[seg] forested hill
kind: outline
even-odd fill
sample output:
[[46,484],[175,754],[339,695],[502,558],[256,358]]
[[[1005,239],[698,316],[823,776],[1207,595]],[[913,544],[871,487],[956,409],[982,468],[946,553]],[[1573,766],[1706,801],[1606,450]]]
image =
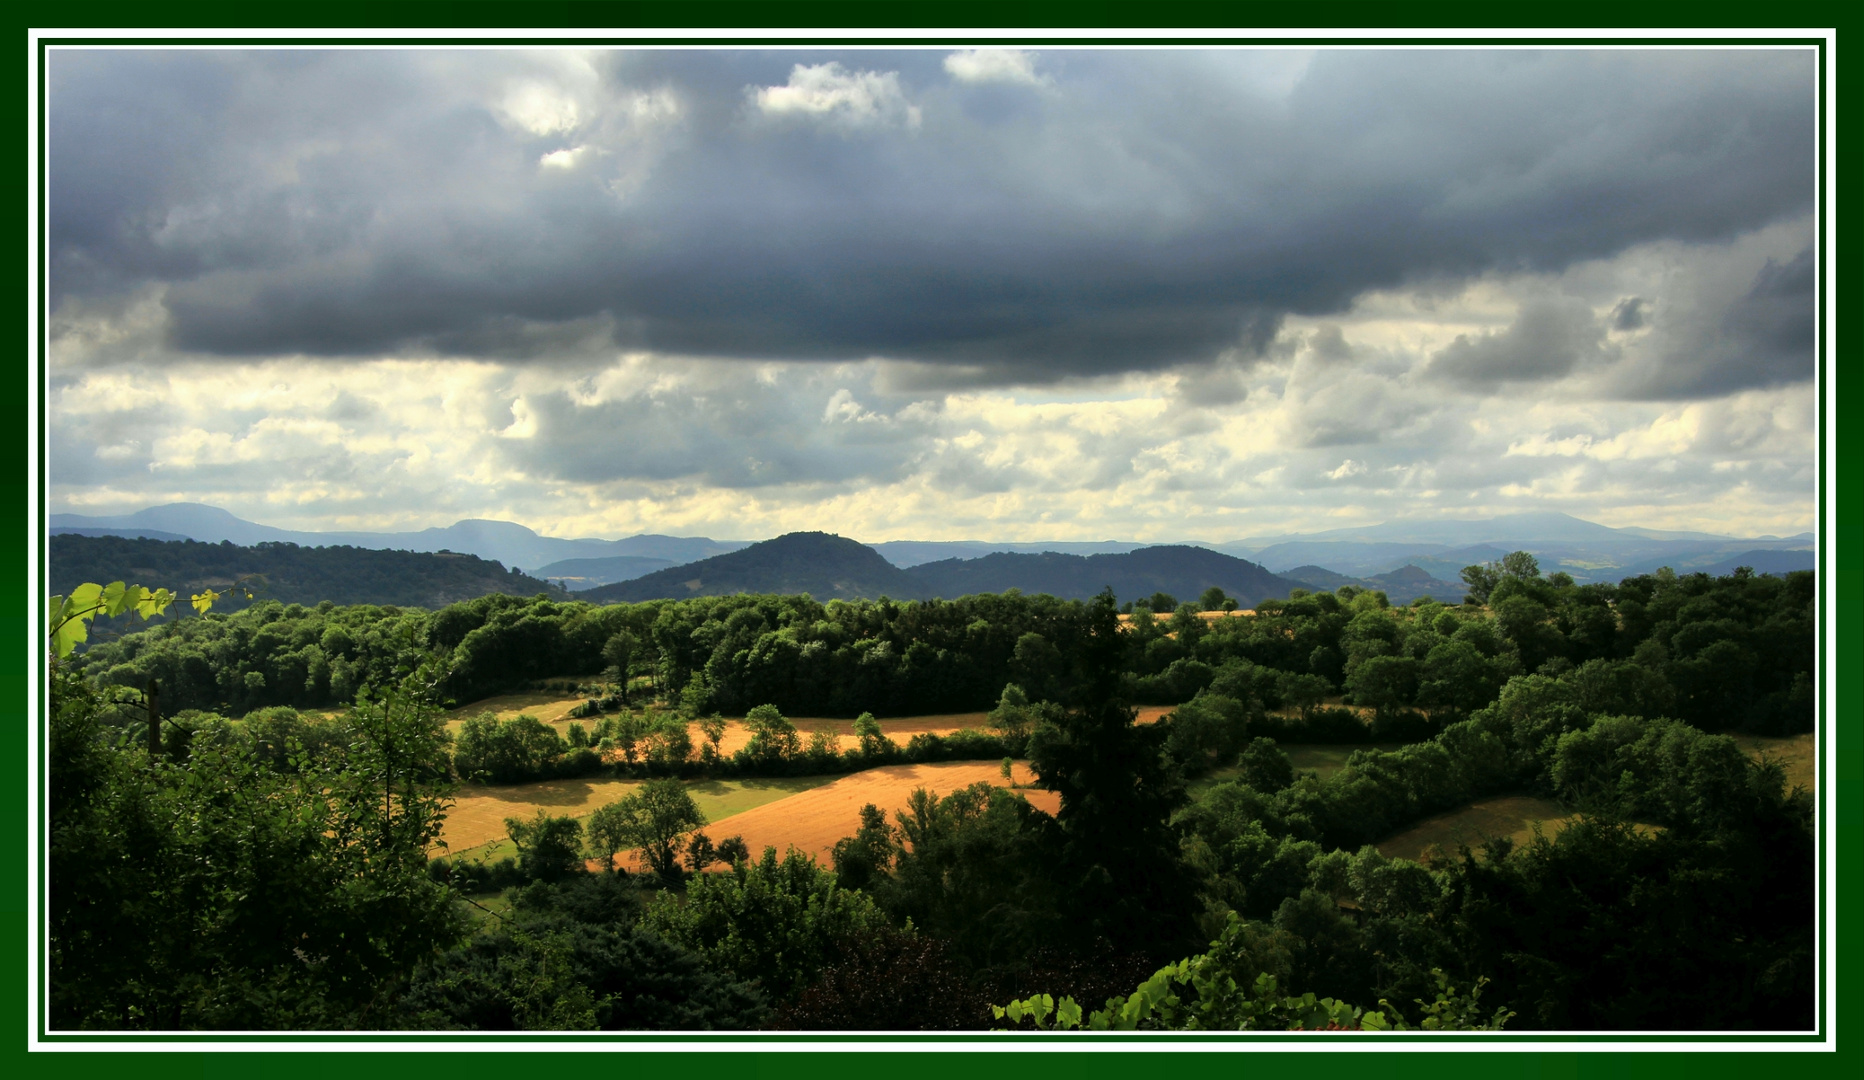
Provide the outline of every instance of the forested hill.
[[791,533],[733,552],[659,571],[634,579],[576,593],[578,599],[597,603],[634,602],[657,599],[734,595],[740,593],[791,595],[806,593],[817,600],[867,598],[919,599],[930,595],[917,579],[888,562],[872,548],[853,540],[822,532]]
[[1247,606],[1264,599],[1284,597],[1301,583],[1274,575],[1256,564],[1204,548],[1174,545],[1149,547],[1122,554],[1075,555],[1055,553],[1030,554],[998,553],[970,560],[952,559],[918,565],[905,572],[918,581],[924,595],[954,597],[978,593],[999,593],[1014,587],[1026,593],[1044,593],[1067,599],[1088,599],[1110,586],[1121,601],[1131,601],[1163,592],[1183,600],[1196,600],[1205,589],[1215,586]]
[[[236,581],[251,589],[257,599],[272,599],[287,603],[377,604],[435,609],[489,594],[566,596],[560,588],[473,555],[382,550],[350,547],[303,547],[290,543],[263,543],[255,546],[63,534],[50,537],[50,584],[53,594],[68,594],[78,583],[123,581],[187,593],[209,588],[228,591]],[[241,609],[248,601],[229,592],[216,607],[224,611]]]

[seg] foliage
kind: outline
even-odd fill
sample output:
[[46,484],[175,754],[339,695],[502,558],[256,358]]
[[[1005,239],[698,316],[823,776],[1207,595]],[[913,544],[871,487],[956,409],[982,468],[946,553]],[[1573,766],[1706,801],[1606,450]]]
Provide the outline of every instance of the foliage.
[[742,1029],[756,1026],[763,1014],[762,998],[755,989],[709,971],[696,955],[631,925],[634,908],[633,889],[624,877],[583,875],[557,885],[535,884],[516,893],[511,918],[501,918],[470,941],[421,965],[398,1005],[399,1027],[448,1030],[672,1030]]
[[868,895],[838,887],[834,875],[818,867],[813,858],[792,849],[780,862],[773,848],[766,848],[760,861],[738,860],[730,872],[697,875],[689,882],[684,903],[664,892],[647,905],[641,927],[700,955],[711,970],[760,986],[771,999],[782,1002],[816,979],[852,935],[886,926],[885,919]]
[[[991,1009],[995,1018],[1052,1030],[1410,1030],[1410,1026],[1388,1001],[1380,1000],[1380,1011],[1369,1011],[1332,998],[1317,998],[1311,991],[1295,997],[1279,994],[1276,976],[1264,972],[1250,976],[1242,949],[1243,923],[1233,918],[1209,951],[1163,968],[1127,996],[1108,1000],[1106,1007],[1086,1014],[1072,998],[1039,995]],[[1478,979],[1466,994],[1460,992],[1440,969],[1432,972],[1438,986],[1435,1001],[1416,1000],[1421,1018],[1417,1026],[1425,1030],[1499,1030],[1514,1014],[1504,1007],[1484,1016],[1479,1002],[1486,979]]]
[[179,757],[150,763],[140,751],[111,737],[99,724],[97,692],[69,667],[56,663],[51,674],[50,904],[51,1022],[58,1027],[145,1030],[379,1026],[395,986],[417,962],[456,940],[463,930],[446,889],[428,876],[427,859],[447,806],[438,727],[430,700],[431,670],[413,672],[393,691],[369,702],[342,752],[319,760],[295,750],[291,769],[273,769],[237,745],[200,744]]
[[584,871],[581,849],[582,824],[573,817],[551,815],[540,809],[530,821],[512,817],[504,820],[508,836],[518,851],[518,868],[523,879],[555,882]]
[[666,883],[675,884],[684,879],[678,862],[685,835],[706,825],[706,818],[682,783],[674,779],[650,780],[617,802],[601,808],[591,817],[589,829],[594,857],[611,856],[623,847],[638,848],[650,868]]
[[52,588],[63,590],[72,582],[109,580],[135,568],[158,579],[181,583],[233,580],[241,585],[225,595],[222,610],[236,610],[254,596],[284,604],[387,604],[430,609],[492,593],[563,598],[565,593],[546,582],[470,554],[383,550],[345,546],[308,547],[286,542],[266,542],[248,546],[225,543],[64,534],[50,538]]

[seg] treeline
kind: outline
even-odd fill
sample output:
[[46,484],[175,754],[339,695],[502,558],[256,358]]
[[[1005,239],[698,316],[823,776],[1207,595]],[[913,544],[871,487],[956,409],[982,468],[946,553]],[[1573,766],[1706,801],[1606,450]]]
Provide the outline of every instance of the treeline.
[[[61,1027],[921,1029],[1002,1026],[991,1006],[1047,993],[1095,1006],[1193,953],[1179,973],[1275,987],[1232,1002],[1223,1023],[1379,1015],[1416,1026],[1446,1016],[1539,1029],[1796,1029],[1812,1021],[1812,801],[1711,728],[1809,724],[1784,714],[1811,640],[1792,640],[1811,579],[1651,577],[1600,597],[1517,564],[1493,582],[1486,608],[1389,607],[1373,592],[1300,596],[1259,616],[1204,620],[1160,597],[1171,618],[1121,623],[1110,594],[1084,605],[1005,595],[945,605],[828,604],[757,596],[609,608],[488,598],[433,614],[377,609],[354,624],[379,666],[361,705],[333,722],[276,707],[165,742],[158,756],[109,730],[136,714],[130,639],[91,651],[100,686],[63,667],[53,681],[52,1013]],[[1061,803],[1052,817],[1003,787],[916,794],[895,817],[865,807],[825,868],[802,856],[730,851],[730,872],[692,875],[719,856],[691,809],[674,806],[658,832],[646,798],[591,818],[513,821],[511,913],[468,926],[456,901],[484,878],[427,861],[451,773],[496,772],[590,749],[544,744],[537,723],[476,721],[448,748],[435,708],[466,671],[478,687],[544,670],[551,643],[577,642],[588,666],[653,675],[688,714],[704,715],[761,642],[788,630],[803,646],[842,639],[896,674],[913,648],[951,632],[943,608],[973,616],[983,647],[965,657],[1000,664],[992,723]],[[1423,864],[1383,857],[1369,844],[1423,817],[1504,790],[1558,798],[1581,818],[1518,849],[1502,841]],[[1423,722],[1430,734],[1395,751],[1360,751],[1329,779],[1298,774],[1264,730],[1275,724],[1339,725],[1322,691],[1343,689],[1392,731]],[[642,786],[677,797],[679,771],[706,755],[686,724],[593,710],[578,741],[619,750],[670,778]],[[270,608],[189,621],[138,636],[158,645],[208,626],[245,648],[263,631],[301,655],[354,610]],[[752,707],[745,761],[792,768],[814,753],[772,702]],[[1694,706],[1703,654],[1750,666],[1737,695]],[[1160,724],[1136,725],[1130,695],[1157,687],[1190,698]],[[652,876],[583,868],[629,842],[655,854]],[[880,722],[863,717],[859,755],[887,757]],[[1443,989],[1482,981],[1486,1016]],[[1137,1011],[1142,1027],[1190,1023],[1179,1013]],[[1216,770],[1222,779],[1191,800],[1186,780]],[[1450,698],[1461,669],[1477,687]]]
[[[448,655],[443,697],[462,704],[550,678],[651,678],[657,693],[693,717],[772,704],[789,715],[890,716],[989,709],[1010,682],[1036,700],[1058,700],[1085,628],[1086,604],[1012,592],[933,601],[814,601],[805,596],[734,596],[599,607],[585,602],[489,595],[429,612],[386,606],[348,607],[257,604],[245,612],[190,619],[93,646],[80,661],[105,682],[135,686],[158,678],[176,706],[237,714],[266,706],[325,707],[344,704],[362,684],[381,675],[386,656],[410,643]],[[1543,578],[1528,557],[1489,585],[1486,605],[1391,607],[1380,592],[1346,588],[1260,604],[1256,615],[1201,620],[1198,609],[1221,606],[1221,596],[1186,605],[1162,594],[1136,606],[1118,657],[1122,696],[1140,703],[1181,704],[1208,690],[1269,709],[1307,711],[1334,694],[1376,711],[1385,727],[1417,738],[1489,704],[1507,680],[1522,673],[1558,676],[1604,660],[1647,680],[1645,708],[1704,728],[1775,734],[1806,730],[1812,710],[1813,581],[1808,571],[1778,577],[1653,574],[1616,584],[1575,585],[1562,573]]]

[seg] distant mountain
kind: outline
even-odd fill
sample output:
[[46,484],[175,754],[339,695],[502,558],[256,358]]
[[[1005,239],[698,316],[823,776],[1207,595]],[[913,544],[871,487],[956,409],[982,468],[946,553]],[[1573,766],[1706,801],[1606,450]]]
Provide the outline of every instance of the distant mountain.
[[740,549],[750,542],[643,535],[616,540],[547,538],[517,523],[480,519],[463,520],[445,528],[431,528],[414,532],[324,532],[287,530],[245,521],[222,509],[202,504],[176,503],[116,516],[50,514],[49,526],[55,531],[80,530],[89,534],[135,535],[157,529],[165,538],[184,538],[213,543],[229,541],[240,546],[279,541],[304,546],[346,546],[369,549],[432,552],[444,550],[466,553],[520,568],[541,567],[564,559],[639,556],[681,563]]
[[594,559],[576,559],[562,560],[536,569],[535,576],[553,581],[562,581],[571,591],[582,591],[613,583],[635,579],[649,573],[678,564],[668,559],[629,555]]
[[1109,541],[1083,542],[1055,541],[1027,542],[966,541],[892,541],[869,544],[895,566],[909,568],[930,562],[954,559],[974,559],[1001,552],[1020,553],[1052,552],[1080,555],[1124,553],[1152,545],[1145,542]]
[[1666,566],[1688,573],[1753,550],[1803,550],[1811,547],[1808,536],[1739,539],[1707,533],[1667,532],[1637,528],[1613,528],[1556,513],[1506,515],[1482,521],[1403,521],[1300,535],[1258,538],[1217,546],[1222,550],[1248,554],[1273,572],[1297,578],[1296,568],[1324,567],[1349,578],[1368,579],[1411,564],[1443,581],[1458,582],[1461,568],[1497,559],[1513,550],[1534,553],[1544,573],[1566,572],[1579,583],[1614,582]]
[[[1526,512],[1473,520],[1405,519],[1373,525],[1249,539],[1240,543],[1255,545],[1258,551],[1274,543],[1294,541],[1349,541],[1458,546],[1515,539],[1530,538],[1545,542],[1578,542],[1620,539],[1628,532],[1556,512]],[[1692,535],[1727,541],[1733,537],[1713,537],[1710,533]]]
[[[468,554],[387,551],[338,546],[312,548],[283,543],[266,543],[256,546],[69,534],[52,536],[49,551],[51,590],[64,595],[80,583],[123,581],[187,594],[205,589],[228,590],[238,581],[255,591],[255,599],[314,605],[325,600],[338,604],[370,604],[433,608],[490,594],[567,596],[563,591],[540,580]],[[215,609],[225,611],[242,609],[248,602],[230,592]]]
[[1743,554],[1704,566],[1689,567],[1687,573],[1703,572],[1713,577],[1727,576],[1740,566],[1747,566],[1758,574],[1783,575],[1790,572],[1815,569],[1815,553],[1810,550],[1751,550]]
[[49,530],[51,535],[76,535],[92,537],[111,536],[138,538],[167,541],[185,541],[193,538],[180,534],[151,529],[131,529],[54,527]]
[[749,593],[786,594],[806,593],[818,600],[890,597],[897,599],[917,599],[929,595],[922,584],[868,546],[853,540],[822,532],[799,532],[754,544],[741,550],[650,573],[634,579],[579,592],[576,598],[601,603],[629,602]]
[[1285,596],[1296,583],[1269,573],[1257,564],[1202,547],[1175,545],[1148,547],[1125,553],[1091,555],[998,553],[971,560],[950,559],[916,566],[907,571],[928,594],[950,598],[975,593],[999,593],[1015,587],[1026,593],[1045,593],[1067,599],[1088,599],[1109,586],[1123,603],[1163,591],[1183,602],[1193,602],[1208,587],[1215,585],[1247,607],[1260,599]]
[[1292,569],[1280,576],[1302,582],[1317,590],[1333,592],[1346,585],[1385,592],[1391,604],[1402,606],[1424,596],[1449,604],[1459,604],[1467,591],[1462,582],[1442,579],[1415,565],[1408,565],[1387,573],[1366,577],[1349,577],[1321,567],[1309,565]]

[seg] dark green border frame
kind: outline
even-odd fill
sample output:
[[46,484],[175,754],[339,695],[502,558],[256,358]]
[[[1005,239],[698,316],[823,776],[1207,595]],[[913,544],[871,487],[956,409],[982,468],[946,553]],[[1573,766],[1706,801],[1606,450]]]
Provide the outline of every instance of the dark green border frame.
[[[1149,7],[1141,11],[1106,3],[992,5],[949,3],[914,3],[880,6],[846,2],[821,2],[775,5],[733,2],[698,5],[662,2],[593,3],[553,0],[525,5],[472,1],[457,3],[338,3],[289,9],[188,5],[155,13],[148,7],[110,4],[43,11],[35,24],[65,27],[80,23],[104,31],[42,40],[39,51],[42,99],[45,44],[136,44],[150,40],[135,35],[135,29],[162,26],[244,26],[258,28],[300,28],[308,25],[383,28],[380,38],[321,37],[312,28],[291,39],[306,44],[444,44],[460,40],[452,36],[422,36],[421,28],[502,28],[526,25],[565,30],[556,40],[615,45],[638,43],[754,46],[774,39],[746,32],[730,37],[641,38],[626,31],[709,27],[831,27],[844,24],[874,30],[872,35],[833,39],[837,47],[884,46],[915,40],[886,33],[889,29],[925,27],[1068,27],[1087,32],[1132,26],[1136,16],[1170,27],[1231,26],[1247,23],[1259,28],[1323,28],[1297,38],[1275,38],[1278,43],[1320,45],[1341,40],[1324,28],[1390,25],[1399,9],[1380,4],[1285,5]],[[1857,415],[1857,385],[1835,381],[1837,358],[1828,351],[1826,320],[1822,318],[1818,338],[1821,537],[1830,541],[1821,546],[1819,568],[1824,600],[1835,609],[1820,625],[1820,657],[1837,665],[1843,713],[1835,713],[1825,684],[1820,689],[1822,717],[1817,743],[1821,762],[1837,757],[1832,812],[1821,815],[1818,835],[1822,854],[1836,836],[1843,856],[1855,854],[1859,815],[1860,776],[1858,687],[1857,622],[1864,609],[1864,593],[1854,577],[1839,582],[1836,594],[1825,585],[1830,568],[1857,566],[1856,510],[1839,501],[1829,514],[1830,497],[1837,492],[1837,474],[1857,456],[1835,442],[1839,433],[1827,423],[1828,402],[1845,421]],[[1655,1059],[1639,1055],[1587,1053],[1538,1053],[1524,1059],[1518,1052],[1499,1062],[1493,1054],[1515,1044],[1562,1042],[1594,1044],[1633,1044],[1651,1050],[1672,1044],[1780,1042],[1780,1049],[1805,1048],[1820,1035],[1727,1036],[1711,1035],[1661,1036],[1576,1035],[1551,1037],[1526,1033],[1479,1037],[1479,1052],[1403,1053],[1405,1049],[1442,1048],[1474,1041],[1467,1037],[1421,1035],[1361,1036],[1353,1043],[1377,1042],[1403,1056],[1383,1058],[1380,1071],[1399,1064],[1402,1071],[1490,1073],[1498,1067],[1545,1077],[1614,1076],[1682,1066],[1695,1076],[1724,1069],[1746,1073],[1754,1063],[1724,1054]],[[785,1048],[892,1045],[899,1049],[937,1050],[944,1043],[968,1043],[974,1049],[981,1036],[768,1035],[754,1043],[739,1038],[672,1034],[611,1036],[511,1035],[481,1049],[481,1040],[429,1035],[313,1036],[313,1040],[355,1050],[358,1043],[402,1043],[402,1049],[437,1050],[441,1048],[502,1056],[492,1067],[518,1064],[502,1055],[578,1046],[593,1050],[626,1050],[631,1044],[648,1043],[741,1052],[720,1061],[762,1077],[857,1062],[846,1055],[783,1052]],[[896,1054],[859,1062],[915,1073],[994,1064],[1022,1073],[1126,1070],[1141,1065],[1140,1060],[1107,1051],[1175,1048],[1219,1050],[1248,1048],[1268,1051],[1310,1039],[1302,1035],[1204,1036],[1163,1037],[1133,1034],[1095,1037],[1090,1041],[1069,1040],[1061,1053],[1057,1038],[1032,1035],[991,1037],[1004,1040],[1004,1050],[1035,1050],[1040,1056],[1032,1058],[996,1053],[962,1052],[903,1058]],[[338,1058],[272,1053],[255,1060],[242,1053],[195,1052],[142,1057],[132,1067],[137,1071],[194,1076],[221,1075],[263,1068],[281,1077],[321,1073],[329,1066],[386,1073],[409,1059],[397,1054],[371,1054]],[[229,1050],[291,1040],[290,1036],[159,1036],[49,1037],[47,1043],[70,1043],[72,1049],[183,1049],[186,1044],[226,1044]],[[28,537],[44,534],[45,472],[28,475],[26,457],[35,448],[42,463],[46,439],[41,431],[36,447],[22,447],[22,467],[14,474],[20,484],[20,527],[8,538],[18,566],[28,562]],[[1569,26],[1648,26],[1665,24],[1664,11],[1641,12],[1624,6],[1589,5],[1561,7],[1551,15]],[[1819,38],[1786,39],[1734,33],[1714,38],[1716,44],[1810,43],[1819,47],[1820,110],[1819,153],[1822,164],[1828,160],[1825,87],[1835,74],[1836,50]],[[15,660],[28,657],[46,587],[43,562],[30,567],[32,623],[15,622],[4,633]],[[116,1072],[129,1063],[86,1055],[43,1053],[22,1060],[27,1076],[100,1067]],[[14,830],[6,850],[9,873],[18,873],[4,903],[6,911],[27,923],[26,853],[25,830]],[[1494,36],[1429,38],[1396,31],[1389,35],[1356,33],[1352,40],[1369,44],[1514,44],[1522,38],[1499,30]],[[26,937],[13,936],[16,976],[4,998],[18,1006],[12,1015],[27,1019],[27,993],[38,994],[40,973],[27,971]],[[0,672],[15,732],[25,733],[39,718],[27,714],[25,675],[17,665]],[[1837,268],[1829,253],[1831,202],[1836,193],[1827,189],[1828,163],[1818,175],[1821,282]],[[1837,27],[1837,9],[1818,6],[1773,7],[1766,10],[1783,25]],[[43,414],[45,329],[40,326],[34,354],[26,358],[18,375],[30,377],[34,390],[24,403],[36,415]],[[1833,866],[1822,857],[1818,882],[1823,897],[1837,884],[1839,898],[1856,895],[1848,886],[1856,880],[1855,860],[1840,857]],[[1457,18],[1438,18],[1435,26],[1478,25],[1501,27],[1513,22],[1533,23],[1534,11],[1498,19],[1496,10],[1470,7]],[[966,42],[1075,44],[1079,38],[1051,33],[989,35],[963,34]],[[1333,1054],[1292,1058],[1277,1053],[1278,1061],[1324,1072],[1343,1072],[1361,1059]],[[1608,39],[1613,44],[1647,45],[1689,43],[1700,39],[1664,36],[1634,29],[1630,35]],[[1734,8],[1709,21],[1701,9],[1692,9],[1691,17],[1730,26],[1751,24],[1752,10]],[[213,37],[163,39],[170,44],[197,42],[232,46],[276,40],[256,34],[248,39]],[[1820,1054],[1813,1058],[1791,1058],[1813,1073],[1837,1067],[1847,1054]],[[1564,36],[1556,28],[1532,39],[1546,44],[1597,44],[1598,37]],[[1157,44],[1202,43],[1212,39],[1193,30],[1180,37],[1129,39]],[[25,761],[22,742],[14,742],[18,777],[29,767],[43,779],[43,764]],[[38,281],[32,273],[16,269],[22,279],[19,295],[37,296]],[[41,227],[36,266],[45,265],[43,203],[33,203]],[[17,170],[14,174],[22,203],[32,196],[29,182]],[[17,55],[16,84],[26,81],[29,57]],[[38,494],[39,516],[26,514],[28,486]],[[1820,301],[1844,312],[1851,306],[1829,292]],[[1841,945],[1840,965],[1857,952],[1853,942]],[[1825,1022],[1826,984],[1820,984],[1821,1030]],[[1830,954],[1824,925],[1819,932],[1822,959]],[[1113,43],[1123,40],[1109,33],[1097,39]],[[40,131],[40,179],[45,165]],[[553,39],[523,38],[543,45]],[[37,935],[38,927],[27,924],[27,933]],[[27,238],[23,222],[18,239]],[[26,973],[29,985],[16,979]]]

